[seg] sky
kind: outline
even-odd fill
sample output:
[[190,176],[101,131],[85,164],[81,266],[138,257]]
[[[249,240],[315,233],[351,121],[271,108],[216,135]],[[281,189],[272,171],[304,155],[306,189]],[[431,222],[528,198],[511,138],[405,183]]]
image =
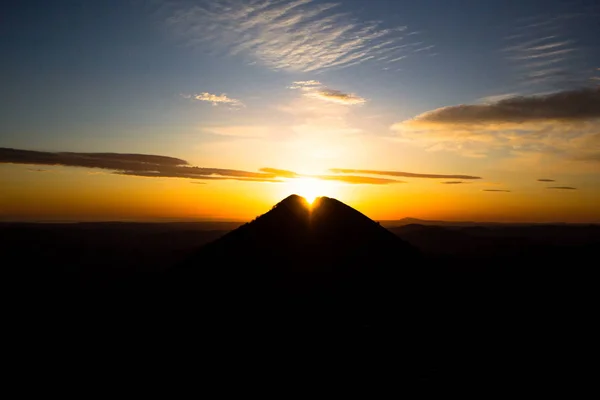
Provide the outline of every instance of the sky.
[[202,220],[251,220],[290,194],[335,197],[378,221],[406,218],[518,222],[600,222],[600,23],[600,5],[595,1],[536,0],[504,1],[460,0],[182,0],[22,1],[3,6],[0,27],[0,72],[3,94],[0,98],[0,221]]

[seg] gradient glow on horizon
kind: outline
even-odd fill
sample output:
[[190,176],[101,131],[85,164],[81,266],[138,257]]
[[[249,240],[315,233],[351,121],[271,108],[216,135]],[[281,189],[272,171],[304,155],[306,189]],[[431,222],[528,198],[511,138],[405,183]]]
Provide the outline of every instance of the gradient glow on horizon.
[[[377,221],[411,217],[425,219],[524,222],[600,222],[600,33],[600,7],[575,5],[557,0],[525,0],[509,7],[489,2],[392,1],[248,0],[107,1],[103,2],[18,2],[6,7],[2,32],[12,39],[1,44],[4,61],[0,68],[4,92],[0,109],[0,221],[194,220],[199,219],[249,221],[292,193],[312,200],[320,195],[337,198]],[[141,154],[174,157],[188,164],[156,166],[155,170],[130,158],[121,170],[89,153]],[[25,150],[18,156],[5,149]]]

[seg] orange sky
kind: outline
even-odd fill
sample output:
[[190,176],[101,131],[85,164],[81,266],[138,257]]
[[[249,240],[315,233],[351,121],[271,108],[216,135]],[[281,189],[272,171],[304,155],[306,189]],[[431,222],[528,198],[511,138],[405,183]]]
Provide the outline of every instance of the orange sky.
[[277,183],[263,182],[213,181],[207,182],[184,179],[123,176],[97,169],[48,166],[0,165],[3,189],[0,196],[0,219],[7,220],[47,221],[158,220],[198,220],[215,219],[247,221],[269,210],[271,206],[290,194],[297,193],[305,196],[324,195],[337,198],[376,220],[389,220],[411,217],[425,219],[488,221],[577,222],[600,222],[600,211],[597,204],[598,193],[593,190],[547,190],[544,183],[533,182],[510,192],[489,192],[483,190],[503,190],[504,185],[485,181],[460,184],[441,184],[439,180],[417,180],[404,179],[407,183],[388,185],[351,184],[307,179]]

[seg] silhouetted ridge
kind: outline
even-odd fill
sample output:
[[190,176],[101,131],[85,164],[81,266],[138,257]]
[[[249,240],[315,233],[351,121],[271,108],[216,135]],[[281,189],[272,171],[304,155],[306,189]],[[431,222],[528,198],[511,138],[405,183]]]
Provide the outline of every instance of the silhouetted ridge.
[[339,201],[328,197],[320,197],[311,205],[302,197],[293,194],[275,205],[270,211],[203,247],[181,266],[188,272],[186,279],[190,282],[210,282],[208,290],[217,285],[232,290],[269,291],[275,289],[282,292],[312,290],[317,287],[338,288],[342,286],[359,290],[358,286],[377,284],[398,284],[397,279],[403,279],[419,268],[420,256],[414,248],[358,211]]
[[[326,197],[319,197],[314,201],[311,216],[312,225],[329,232],[344,236],[345,240],[351,238],[357,240],[373,239],[376,238],[380,240],[384,238],[389,241],[393,241],[397,244],[401,243],[396,236],[376,222],[349,206],[335,199]],[[403,242],[405,248],[408,250],[409,244]]]

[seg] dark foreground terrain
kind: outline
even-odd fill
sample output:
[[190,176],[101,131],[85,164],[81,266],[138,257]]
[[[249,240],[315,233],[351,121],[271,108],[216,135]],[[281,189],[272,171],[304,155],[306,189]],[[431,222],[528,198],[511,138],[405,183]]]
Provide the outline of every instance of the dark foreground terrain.
[[8,310],[17,320],[13,325],[26,344],[23,351],[44,366],[57,360],[132,374],[188,374],[212,384],[223,381],[223,390],[239,386],[246,379],[256,384],[267,381],[271,387],[288,379],[296,380],[285,393],[294,393],[297,382],[338,381],[347,388],[369,380],[399,388],[415,385],[423,389],[485,389],[488,394],[515,387],[567,387],[593,379],[585,361],[591,355],[588,345],[595,319],[592,273],[597,263],[596,249],[600,246],[600,226],[542,225],[445,226],[385,223],[389,230],[335,199],[323,198],[310,210],[301,198],[291,196],[251,223],[241,224],[197,223],[149,224],[121,223],[43,224],[3,224],[0,229],[0,244],[6,281],[14,293]]

